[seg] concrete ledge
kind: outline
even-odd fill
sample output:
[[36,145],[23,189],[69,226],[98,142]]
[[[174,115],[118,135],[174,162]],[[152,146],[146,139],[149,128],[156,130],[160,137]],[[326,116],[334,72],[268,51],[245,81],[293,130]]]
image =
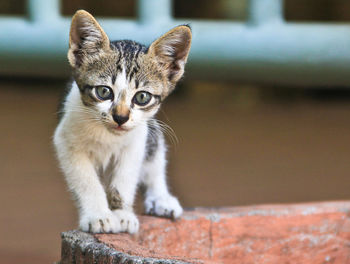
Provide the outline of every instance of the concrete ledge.
[[328,263],[339,264],[350,263],[350,201],[333,202],[287,205],[270,205],[222,208],[217,209],[199,208],[186,211],[181,219],[175,222],[165,219],[146,216],[140,216],[141,227],[138,235],[118,234],[99,234],[93,235],[77,231],[71,231],[62,234],[62,255],[61,264],[74,263],[162,263],[167,264],[174,263],[228,263],[232,264],[259,263],[301,263],[324,264]]

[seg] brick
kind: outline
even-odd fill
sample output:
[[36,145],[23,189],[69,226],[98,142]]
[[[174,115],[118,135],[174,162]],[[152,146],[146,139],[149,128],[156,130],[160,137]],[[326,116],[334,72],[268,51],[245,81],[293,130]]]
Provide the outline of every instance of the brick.
[[[332,202],[287,205],[269,205],[210,209],[204,208],[198,208],[186,211],[181,219],[174,222],[168,219],[145,216],[140,216],[141,227],[139,233],[135,235],[123,234],[100,234],[92,235],[74,231],[76,235],[85,234],[80,238],[71,238],[76,248],[80,248],[85,255],[84,263],[89,263],[95,258],[97,263],[228,263],[232,264],[269,263],[276,263],[350,264],[350,201]],[[63,234],[62,251],[62,264],[72,259],[68,255],[77,250],[67,248],[68,243]],[[87,235],[90,242],[78,247],[81,239],[87,239]]]

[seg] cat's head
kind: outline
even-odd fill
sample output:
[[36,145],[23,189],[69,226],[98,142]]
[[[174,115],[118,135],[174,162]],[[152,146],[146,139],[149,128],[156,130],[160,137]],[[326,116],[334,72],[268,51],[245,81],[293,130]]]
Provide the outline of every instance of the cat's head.
[[177,26],[146,47],[133,41],[119,41],[111,42],[97,21],[88,12],[80,10],[73,17],[70,31],[70,35],[68,56],[69,62],[73,69],[73,74],[80,91],[81,99],[84,105],[89,108],[91,115],[113,131],[129,130],[152,117],[158,111],[160,104],[174,88],[178,80],[182,77],[190,48],[191,42],[191,29],[187,26]]

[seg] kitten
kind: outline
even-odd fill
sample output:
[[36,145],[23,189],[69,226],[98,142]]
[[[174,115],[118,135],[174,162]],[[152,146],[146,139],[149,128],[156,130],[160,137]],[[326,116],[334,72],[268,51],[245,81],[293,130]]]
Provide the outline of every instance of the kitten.
[[138,183],[146,187],[144,206],[146,213],[166,217],[179,217],[183,211],[177,199],[169,193],[166,183],[166,147],[160,127],[154,117],[162,102],[170,93],[183,74],[191,43],[191,29],[187,26],[179,26],[174,28],[147,47],[133,41],[126,40],[111,42],[94,17],[81,9],[73,16],[70,32],[68,59],[73,71],[74,81],[64,103],[63,110],[64,114],[57,127],[54,136],[54,143],[59,161],[69,188],[73,194],[79,210],[79,224],[81,230],[97,233],[102,232],[137,232],[139,225],[138,219],[133,212],[133,202]]

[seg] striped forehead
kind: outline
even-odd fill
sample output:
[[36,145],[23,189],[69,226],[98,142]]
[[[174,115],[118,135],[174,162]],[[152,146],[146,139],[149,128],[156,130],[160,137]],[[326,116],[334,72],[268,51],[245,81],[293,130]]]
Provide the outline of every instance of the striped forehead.
[[126,72],[125,67],[122,67],[122,71],[117,74],[115,78],[115,81],[113,85],[116,89],[120,90],[124,90],[128,88],[129,84],[128,79],[127,81],[127,76]]

